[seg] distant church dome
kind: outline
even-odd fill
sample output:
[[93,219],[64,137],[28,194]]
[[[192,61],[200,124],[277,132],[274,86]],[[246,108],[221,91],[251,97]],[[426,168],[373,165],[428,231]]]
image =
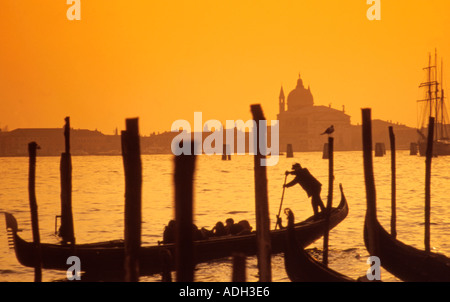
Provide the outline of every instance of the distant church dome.
[[300,109],[304,107],[313,106],[314,104],[312,95],[309,86],[307,90],[303,84],[303,82],[299,74],[299,79],[298,79],[296,88],[289,93],[287,100],[288,111],[295,111]]

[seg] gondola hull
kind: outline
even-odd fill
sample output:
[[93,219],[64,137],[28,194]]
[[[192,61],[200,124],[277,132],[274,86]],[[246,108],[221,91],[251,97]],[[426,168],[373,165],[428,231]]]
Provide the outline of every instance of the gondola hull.
[[[124,245],[121,240],[107,242],[86,244],[78,244],[74,246],[66,245],[41,243],[42,259],[42,269],[66,270],[71,266],[65,262],[71,256],[76,256],[80,258],[82,271],[90,273],[123,273],[124,267]],[[251,256],[256,254],[256,232],[250,234],[238,236],[226,236],[197,241],[194,242],[194,247],[196,262],[200,263],[231,256],[238,252]],[[139,261],[141,275],[149,275],[160,273],[164,270],[174,270],[174,264],[172,260],[175,250],[175,244],[165,244],[152,246],[141,246]],[[32,242],[27,242],[18,235],[17,221],[11,214],[5,213],[7,227],[11,237],[11,242],[14,246],[16,257],[21,264],[28,267],[34,267],[34,257],[35,249]],[[296,224],[294,230],[299,243],[303,246],[307,246],[323,236],[324,221],[322,217],[317,218],[311,217],[304,221]],[[284,252],[286,229],[279,229],[270,231],[272,248],[272,254]],[[342,200],[339,206],[333,209],[330,221],[330,227],[333,228],[345,218],[348,212],[348,207],[346,200]]]
[[[293,226],[293,222],[294,218],[293,214],[289,209],[288,214],[288,219],[289,223],[286,238],[286,248],[284,260],[285,262],[285,269],[289,279],[293,282],[352,282],[356,281],[329,268],[316,260],[305,251],[304,247],[298,241],[298,236],[296,236]],[[341,195],[344,200],[345,198],[341,186]]]
[[382,267],[395,276],[403,281],[416,282],[450,282],[450,259],[444,255],[420,250],[405,244],[391,236],[379,223],[377,220],[366,216],[364,232],[364,238],[366,247],[371,255],[379,257]]

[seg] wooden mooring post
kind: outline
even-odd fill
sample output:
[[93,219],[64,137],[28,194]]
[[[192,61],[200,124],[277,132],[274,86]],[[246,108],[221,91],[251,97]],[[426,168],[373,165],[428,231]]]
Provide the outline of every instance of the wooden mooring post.
[[332,208],[333,191],[334,171],[333,167],[334,165],[334,154],[333,156],[334,148],[334,137],[328,137],[328,151],[329,167],[328,188],[328,192],[327,203],[325,213],[325,224],[324,228],[323,249],[323,264],[328,267],[329,240],[329,232],[330,216]]
[[254,122],[256,120],[256,128],[254,134],[256,137],[256,151],[254,157],[254,168],[255,190],[256,233],[257,239],[257,254],[260,282],[271,282],[272,278],[271,263],[271,250],[270,227],[270,222],[268,204],[267,175],[266,166],[263,165],[263,160],[265,160],[265,156],[261,153],[260,146],[267,146],[266,142],[260,142],[268,137],[266,135],[267,129],[260,128],[260,121],[265,120],[261,105],[257,104],[255,105],[251,105],[251,110]]
[[39,229],[38,214],[38,208],[36,198],[35,184],[36,170],[36,160],[37,150],[39,147],[36,142],[32,142],[28,144],[29,160],[29,179],[28,186],[29,196],[29,200],[31,216],[33,243],[35,251],[34,260],[34,282],[42,282],[42,255],[41,250]]
[[386,152],[385,151],[385,147],[384,143],[376,143],[375,146],[375,156],[378,157],[382,157],[384,156]]
[[234,253],[233,256],[233,267],[232,282],[246,282],[246,255],[243,253]]
[[[193,240],[193,206],[194,178],[196,155],[186,155],[182,154],[175,157],[175,170],[174,174],[175,194],[175,227],[176,231],[175,236],[175,256],[176,282],[193,282],[194,278],[195,258]],[[191,146],[194,146],[193,141]]]
[[[363,154],[364,172],[366,193],[367,205],[367,212],[372,213],[369,215],[366,214],[366,219],[373,221],[376,220],[376,192],[374,174],[373,170],[372,137],[372,133],[371,108],[362,108],[362,132]],[[373,240],[376,234],[372,234],[369,238],[371,238],[368,244],[373,252],[370,255],[377,256],[379,248]],[[371,232],[374,230],[370,227],[367,231]]]
[[65,120],[64,132],[65,144],[65,152],[61,154],[60,168],[61,190],[61,225],[59,231],[59,235],[62,239],[62,243],[69,243],[73,245],[75,244],[74,226],[73,220],[72,205],[72,165],[70,147],[70,117],[66,117]]
[[410,155],[417,155],[418,151],[418,147],[417,143],[411,142],[410,145]]
[[425,172],[425,233],[424,237],[425,251],[430,252],[430,239],[431,205],[431,168],[433,153],[434,126],[435,122],[435,117],[429,117],[428,133],[427,142],[426,154],[425,167],[426,171]]
[[139,256],[141,245],[141,221],[142,185],[142,165],[140,153],[140,140],[138,126],[138,118],[126,119],[126,131],[121,132],[122,151],[125,179],[125,228],[124,232],[125,246],[125,281],[130,282],[139,282]]
[[395,239],[397,235],[396,226],[396,152],[395,137],[392,126],[389,126],[390,149],[391,151],[391,234]]
[[323,150],[322,159],[329,159],[329,143],[325,143],[323,147]]
[[287,158],[292,158],[294,157],[293,148],[292,144],[287,144],[286,155]]
[[231,160],[231,150],[230,145],[227,144],[223,144],[223,147],[222,160]]

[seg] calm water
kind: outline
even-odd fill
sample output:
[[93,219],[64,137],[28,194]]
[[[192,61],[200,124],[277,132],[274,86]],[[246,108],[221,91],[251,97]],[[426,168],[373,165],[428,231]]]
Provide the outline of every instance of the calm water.
[[[124,181],[122,157],[111,157],[86,156],[73,158],[73,212],[77,244],[123,238]],[[197,162],[195,181],[195,224],[211,228],[218,221],[231,217],[236,220],[248,219],[255,228],[253,177],[253,158],[249,156],[233,156],[231,161],[222,161],[220,156],[199,156]],[[365,211],[365,193],[362,160],[362,152],[336,152],[335,157],[335,171],[334,204],[338,204],[339,194],[338,184],[342,182],[350,210],[348,217],[330,233],[330,267],[353,278],[366,274],[368,267],[366,260],[368,255],[363,242],[363,226]],[[173,202],[173,157],[169,155],[143,155],[143,222],[142,239],[143,245],[153,245],[162,239],[163,228],[174,215]],[[410,156],[408,151],[399,151],[397,157],[397,225],[398,239],[423,250],[424,190],[425,161],[423,157]],[[0,158],[0,212],[6,211],[14,214],[18,221],[22,237],[32,240],[27,186],[28,158]],[[435,251],[450,255],[450,202],[448,197],[450,185],[450,157],[433,158],[432,177],[432,209],[431,244]],[[57,242],[54,232],[55,215],[60,213],[59,157],[44,157],[37,160],[37,193],[41,242]],[[306,153],[296,153],[293,159],[280,158],[278,165],[268,168],[270,214],[272,226],[280,203],[285,170],[289,169],[294,162],[299,162],[323,183],[322,198],[326,201],[328,177],[328,161],[323,160],[320,152]],[[0,281],[33,281],[33,269],[22,267],[17,261],[13,250],[8,249],[4,217],[0,214]],[[374,158],[379,220],[386,229],[390,231],[390,158],[389,153],[383,158]],[[198,265],[195,274],[196,281],[231,281],[231,258],[218,261]],[[292,208],[298,222],[312,215],[311,203],[299,185],[286,190],[283,206]],[[289,281],[285,273],[282,255],[272,257],[273,281]],[[257,281],[256,258],[247,258],[247,281]],[[64,280],[66,272],[43,270],[43,281]],[[397,281],[395,277],[382,270],[383,281]],[[141,281],[160,281],[160,276],[141,277]],[[322,249],[322,240],[318,240],[307,248]]]

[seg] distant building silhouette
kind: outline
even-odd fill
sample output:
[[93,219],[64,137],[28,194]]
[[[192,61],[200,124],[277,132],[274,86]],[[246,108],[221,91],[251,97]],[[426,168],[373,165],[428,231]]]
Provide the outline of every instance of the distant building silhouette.
[[299,75],[296,88],[289,93],[287,99],[287,103],[285,102],[283,88],[281,88],[279,99],[279,113],[276,118],[279,120],[280,140],[280,150],[285,151],[287,144],[292,144],[294,151],[321,151],[325,142],[324,137],[319,135],[333,123],[336,130],[334,134],[336,150],[352,150],[352,126],[350,122],[350,116],[345,114],[344,110],[338,110],[325,106],[315,106],[313,96],[310,87],[306,89],[304,86],[303,81]]

